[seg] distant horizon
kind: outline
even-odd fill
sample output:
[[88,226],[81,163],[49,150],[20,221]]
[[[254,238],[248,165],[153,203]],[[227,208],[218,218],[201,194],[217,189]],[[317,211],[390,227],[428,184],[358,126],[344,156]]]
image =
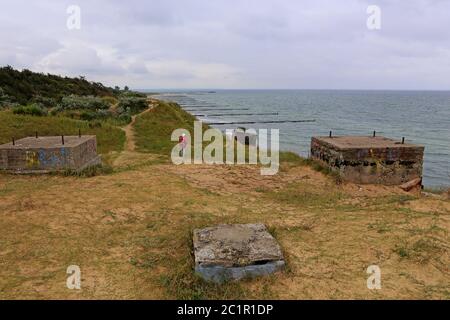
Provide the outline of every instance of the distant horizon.
[[[191,88],[137,88],[127,85],[121,87],[127,86],[132,90],[147,93],[151,93],[156,91],[156,93],[162,92],[185,91],[380,91],[403,92],[450,92],[450,89],[389,89],[367,88],[295,88],[209,88],[205,87]],[[32,72],[39,73],[49,74],[62,77],[73,77],[71,78],[83,77],[90,82],[99,82],[108,87],[114,87],[119,85],[115,84],[111,84],[98,81],[92,80],[90,76],[86,74],[81,75],[70,75],[58,73],[45,72],[26,67],[19,68],[9,64],[7,65],[1,65],[0,67],[10,67],[18,71],[28,70]]]
[[191,91],[195,92],[198,91],[208,93],[205,91],[380,91],[403,92],[450,92],[450,89],[446,90],[442,89],[348,89],[342,88],[338,89],[322,88],[310,88],[312,89],[304,88],[158,88],[150,89],[136,88],[132,88],[132,90],[147,93],[151,93],[157,91],[165,92],[184,91]]

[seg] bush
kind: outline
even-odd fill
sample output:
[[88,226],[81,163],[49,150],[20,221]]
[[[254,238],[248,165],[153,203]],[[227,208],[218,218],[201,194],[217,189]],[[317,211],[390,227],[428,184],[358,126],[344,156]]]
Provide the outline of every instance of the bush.
[[0,87],[0,108],[13,107],[18,106],[18,104],[13,102],[12,101],[11,97],[4,92],[3,88]]
[[56,105],[56,101],[54,99],[45,97],[38,95],[36,96],[34,96],[32,100],[33,103],[37,103],[47,108],[50,108],[55,106]]
[[148,108],[148,105],[147,98],[133,97],[120,97],[117,112],[119,115],[126,114],[131,115],[139,113],[144,110]]
[[137,97],[138,98],[147,98],[147,94],[133,91],[122,91],[120,95],[121,98]]
[[84,96],[68,95],[70,96],[63,97],[61,101],[58,106],[58,110],[72,110],[79,109],[90,110],[94,111],[107,109],[110,107],[109,103],[100,97],[88,96]]
[[111,106],[117,103],[118,101],[115,97],[111,96],[106,96],[102,97],[102,99],[103,101]]
[[24,115],[41,116],[45,116],[47,115],[47,111],[42,105],[38,104],[30,104],[32,105],[14,107],[13,109],[13,113],[19,115]]
[[127,124],[131,122],[132,120],[131,116],[128,114],[121,114],[118,118],[119,121],[124,123]]

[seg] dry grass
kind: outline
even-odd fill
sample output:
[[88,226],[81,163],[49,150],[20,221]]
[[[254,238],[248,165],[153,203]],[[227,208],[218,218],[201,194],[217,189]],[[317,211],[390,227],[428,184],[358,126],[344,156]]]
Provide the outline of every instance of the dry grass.
[[[168,298],[201,299],[221,298],[350,299],[450,299],[449,251],[450,201],[440,197],[421,198],[407,194],[395,187],[365,186],[343,183],[337,184],[334,177],[314,170],[308,163],[292,154],[283,154],[280,173],[274,176],[261,176],[258,167],[246,166],[170,165],[163,151],[170,150],[171,141],[151,147],[151,140],[168,133],[163,130],[150,130],[155,135],[145,134],[151,126],[153,110],[137,121],[137,147],[146,153],[128,151],[108,154],[115,172],[103,176],[85,177],[0,175],[0,299],[157,299]],[[287,268],[284,272],[268,277],[218,286],[203,282],[194,275],[191,236],[192,229],[222,223],[245,223],[264,222],[282,245],[287,262]],[[377,264],[382,270],[382,290],[372,291],[366,288],[367,266]],[[79,265],[82,273],[82,290],[66,289],[66,268],[73,264]],[[157,118],[165,119],[162,114],[156,113]]]
[[[358,187],[351,185],[336,185],[333,180],[305,166],[293,167],[273,177],[263,177],[255,167],[175,166],[142,162],[137,168],[127,167],[110,175],[87,178],[53,176],[41,177],[0,176],[0,204],[2,236],[0,240],[0,298],[98,298],[102,299],[119,298],[148,299],[171,298],[285,298],[290,299],[345,298],[449,298],[449,226],[450,202],[442,200],[413,198],[394,188]],[[220,223],[241,223],[262,222],[268,225],[283,247],[288,263],[287,271],[271,277],[218,286],[206,284],[194,276],[190,234],[193,228]],[[80,265],[82,272],[82,291],[73,291],[65,288],[66,268],[72,264]],[[366,289],[366,267],[375,263],[381,267],[383,289],[376,292]]]

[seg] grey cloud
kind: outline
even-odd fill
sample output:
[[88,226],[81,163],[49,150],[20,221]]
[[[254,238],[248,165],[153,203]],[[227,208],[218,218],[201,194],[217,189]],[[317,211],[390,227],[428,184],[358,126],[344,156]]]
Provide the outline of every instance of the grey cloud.
[[[16,67],[63,74],[80,75],[112,85],[129,85],[140,88],[163,87],[297,88],[449,89],[450,85],[450,24],[449,20],[450,2],[433,0],[389,1],[350,0],[343,2],[328,0],[283,1],[253,0],[231,1],[227,0],[109,1],[105,0],[95,1],[80,0],[70,1],[30,1],[19,0],[5,3],[0,14],[0,64],[11,64]],[[380,5],[382,12],[382,30],[369,32],[366,27],[366,7],[372,4]],[[66,7],[77,3],[82,9],[82,29],[70,32],[65,25],[67,17]]]

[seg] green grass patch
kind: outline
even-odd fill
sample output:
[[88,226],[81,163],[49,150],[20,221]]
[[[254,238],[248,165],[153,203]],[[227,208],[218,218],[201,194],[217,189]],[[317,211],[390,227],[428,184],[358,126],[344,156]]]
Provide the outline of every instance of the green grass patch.
[[316,207],[319,208],[335,208],[340,200],[344,199],[345,195],[341,192],[332,189],[325,192],[316,189],[312,186],[310,186],[306,183],[293,183],[282,189],[277,191],[272,191],[262,194],[274,200],[296,206],[312,208]]
[[149,112],[137,117],[134,127],[135,131],[136,143],[137,151],[143,152],[147,152],[169,156],[173,148],[178,142],[176,141],[171,141],[171,134],[176,129],[183,128],[189,131],[193,139],[194,122],[196,118],[187,112],[183,110],[180,106],[175,103],[170,103],[159,101],[157,105]]
[[71,170],[67,170],[63,172],[63,175],[66,176],[87,177],[91,177],[101,175],[105,175],[113,173],[113,168],[109,165],[105,164],[101,164],[101,165],[90,166],[80,171]]
[[83,135],[97,135],[98,151],[101,154],[105,154],[111,151],[122,151],[125,140],[125,135],[123,131],[110,125],[99,122],[95,124],[87,121],[75,120],[57,116],[37,117],[26,115],[16,115],[9,111],[2,111],[0,114],[0,144],[6,143],[11,141],[14,136],[15,140],[30,136],[34,136],[36,131],[41,136],[63,135],[67,136],[72,135],[78,135],[79,129]]

